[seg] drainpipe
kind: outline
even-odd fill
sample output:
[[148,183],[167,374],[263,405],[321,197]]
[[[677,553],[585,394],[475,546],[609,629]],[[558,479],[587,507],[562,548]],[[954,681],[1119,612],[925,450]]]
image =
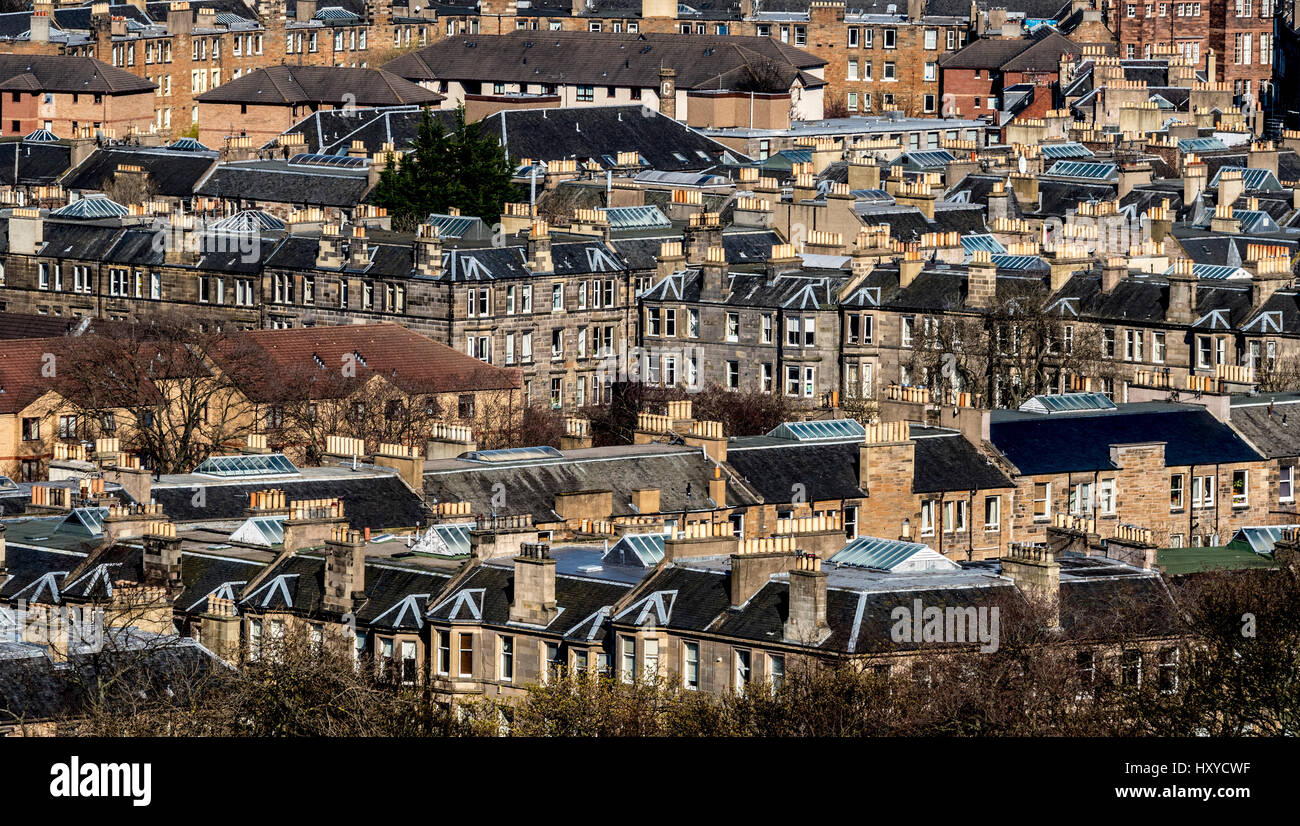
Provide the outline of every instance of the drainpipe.
[[974,521],[974,513],[973,504],[976,492],[973,488],[969,493],[968,499],[967,530],[968,541],[967,560],[973,562],[974,540],[975,533],[973,527]]
[[[1220,503],[1221,498],[1219,494],[1218,488],[1220,469],[1220,465],[1216,462],[1214,481],[1215,488],[1214,525],[1215,534],[1221,540],[1219,519]],[[1232,493],[1230,488],[1229,494],[1231,497]]]

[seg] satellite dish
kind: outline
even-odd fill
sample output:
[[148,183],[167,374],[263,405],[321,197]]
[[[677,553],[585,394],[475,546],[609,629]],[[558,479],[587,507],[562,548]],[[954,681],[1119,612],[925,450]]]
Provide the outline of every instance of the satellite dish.
[[1022,154],[1018,160],[1018,169],[1021,174],[1026,173],[1027,169],[1027,164],[1026,159]]

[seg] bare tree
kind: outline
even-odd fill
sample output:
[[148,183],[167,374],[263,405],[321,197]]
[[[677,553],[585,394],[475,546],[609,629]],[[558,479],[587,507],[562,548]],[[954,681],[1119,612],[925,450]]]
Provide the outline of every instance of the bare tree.
[[64,410],[79,416],[80,437],[118,436],[125,449],[134,449],[160,473],[188,472],[223,445],[243,439],[254,427],[254,407],[242,391],[264,367],[260,357],[239,338],[227,335],[217,323],[203,324],[177,315],[161,315],[144,322],[61,340],[50,385],[63,397]]
[[1035,395],[1073,389],[1075,376],[1094,379],[1098,389],[1111,383],[1120,371],[1106,352],[1100,328],[1049,307],[1050,292],[1039,282],[1027,282],[1000,289],[998,302],[984,315],[937,314],[913,316],[911,349],[899,358],[914,385],[928,386],[946,401],[955,393],[971,393],[976,403],[994,407],[1015,407]]

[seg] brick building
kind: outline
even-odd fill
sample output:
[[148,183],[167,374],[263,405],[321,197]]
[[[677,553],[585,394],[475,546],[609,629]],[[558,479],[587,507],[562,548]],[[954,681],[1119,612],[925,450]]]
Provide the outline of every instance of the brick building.
[[437,107],[444,97],[380,69],[284,65],[252,71],[195,97],[200,112],[198,140],[216,147],[229,135],[248,135],[257,147],[269,142],[312,113],[323,110],[403,106]]
[[1209,0],[1199,3],[1133,2],[1113,0],[1105,6],[1107,24],[1118,40],[1120,58],[1148,58],[1159,54],[1159,48],[1171,48],[1190,61],[1195,68],[1210,75],[1209,80],[1231,83],[1234,95],[1259,103],[1266,84],[1272,84],[1274,0]]
[[152,106],[155,88],[153,83],[89,57],[9,54],[0,54],[0,135],[21,136],[36,130],[47,130],[60,137],[95,136],[99,134],[125,134],[147,128],[152,119]]
[[[1063,57],[1077,57],[1082,50],[1070,40],[1046,27],[1030,38],[984,38],[977,40],[944,60],[942,66],[944,102],[956,113],[968,117],[985,117],[1002,126],[1008,118],[998,116],[1000,112],[1024,118],[1042,118],[1060,102],[1059,69]],[[1014,90],[1016,103],[1013,110],[1008,111],[1007,90]]]

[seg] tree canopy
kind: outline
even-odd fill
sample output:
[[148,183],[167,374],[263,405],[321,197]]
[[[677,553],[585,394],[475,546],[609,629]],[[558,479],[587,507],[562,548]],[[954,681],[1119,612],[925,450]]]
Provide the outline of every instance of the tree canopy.
[[476,216],[492,222],[498,219],[505,203],[513,194],[511,161],[494,136],[481,133],[476,125],[466,124],[464,106],[457,109],[450,125],[424,108],[412,151],[393,162],[382,172],[371,199],[376,205],[386,208],[398,226],[415,224],[434,212],[446,213],[451,207],[459,208],[462,214]]

